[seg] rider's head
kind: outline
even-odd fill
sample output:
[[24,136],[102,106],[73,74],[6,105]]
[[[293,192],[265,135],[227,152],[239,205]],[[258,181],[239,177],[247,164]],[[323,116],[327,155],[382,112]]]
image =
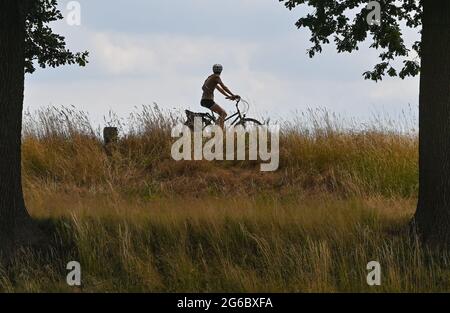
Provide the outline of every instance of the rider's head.
[[215,64],[213,67],[213,70],[214,74],[220,75],[221,74],[223,70],[223,66],[219,64]]

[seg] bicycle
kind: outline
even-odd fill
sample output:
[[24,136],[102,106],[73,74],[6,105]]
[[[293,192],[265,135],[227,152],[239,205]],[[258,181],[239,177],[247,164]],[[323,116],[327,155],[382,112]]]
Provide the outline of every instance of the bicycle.
[[[253,118],[248,118],[244,112],[248,112],[249,108],[248,102],[239,98],[236,103],[236,112],[230,116],[225,119],[225,122],[229,122],[230,120],[235,119],[228,125],[235,126],[243,126],[244,128],[254,126],[259,126],[263,125],[263,123]],[[210,115],[210,113],[198,113],[187,110],[184,110],[187,116],[187,120],[184,124],[192,130],[194,129],[194,121],[196,117],[201,117],[203,126],[202,129],[212,125],[217,125],[218,119],[212,110]],[[248,107],[244,110],[240,109],[239,104],[244,104]]]

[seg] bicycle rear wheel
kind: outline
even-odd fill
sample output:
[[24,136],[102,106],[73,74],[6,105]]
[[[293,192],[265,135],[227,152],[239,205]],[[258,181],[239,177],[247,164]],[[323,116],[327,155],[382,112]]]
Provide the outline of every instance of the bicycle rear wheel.
[[196,117],[200,117],[202,121],[202,129],[204,129],[208,126],[216,124],[215,123],[214,117],[213,117],[206,113],[197,113],[187,110],[185,111],[187,118],[187,119],[184,124],[185,125],[187,126],[192,130],[190,131],[194,131],[194,121]]

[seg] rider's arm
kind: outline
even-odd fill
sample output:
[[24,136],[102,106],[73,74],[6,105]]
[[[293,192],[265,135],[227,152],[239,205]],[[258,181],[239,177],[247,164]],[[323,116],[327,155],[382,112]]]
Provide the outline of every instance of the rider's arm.
[[228,97],[232,97],[232,95],[229,95],[232,93],[228,93],[220,86],[222,85],[217,85],[217,87],[216,87],[218,91],[224,95],[224,96],[228,98]]
[[[217,88],[220,92],[219,87],[226,93],[226,97],[234,98],[236,97],[230,89],[224,84],[220,78],[219,77],[218,86],[217,84]],[[221,92],[223,93],[222,90]]]
[[217,86],[218,87],[220,87],[227,93],[229,94],[226,96],[230,97],[234,97],[235,96],[234,93],[232,93],[230,89],[226,86],[225,85],[221,80]]

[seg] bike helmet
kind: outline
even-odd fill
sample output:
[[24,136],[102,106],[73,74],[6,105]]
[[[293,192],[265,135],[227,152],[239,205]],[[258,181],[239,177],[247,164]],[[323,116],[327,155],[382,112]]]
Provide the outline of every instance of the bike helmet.
[[219,64],[215,64],[213,67],[213,70],[214,74],[221,74],[223,70],[223,66]]

